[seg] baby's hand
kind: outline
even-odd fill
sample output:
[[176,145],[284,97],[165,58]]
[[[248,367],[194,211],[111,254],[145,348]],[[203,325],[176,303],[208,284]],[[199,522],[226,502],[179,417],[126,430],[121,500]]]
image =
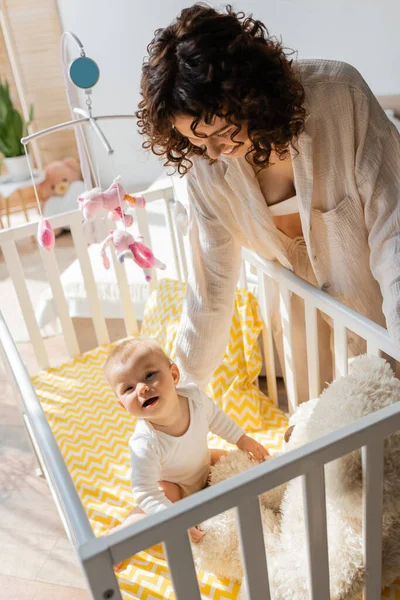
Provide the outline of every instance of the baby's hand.
[[243,435],[236,444],[239,449],[244,451],[251,455],[257,460],[261,462],[265,460],[265,459],[269,454],[268,450],[263,447],[260,443],[246,435]]
[[205,533],[205,532],[201,530],[197,527],[193,527],[189,529],[189,533],[190,539],[192,543],[197,543],[204,537]]

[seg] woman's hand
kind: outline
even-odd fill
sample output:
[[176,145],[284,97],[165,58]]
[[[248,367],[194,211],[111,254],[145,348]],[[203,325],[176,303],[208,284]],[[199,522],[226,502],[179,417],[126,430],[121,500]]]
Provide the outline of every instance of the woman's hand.
[[261,462],[264,461],[267,456],[270,456],[268,450],[266,449],[259,443],[257,441],[246,435],[243,435],[236,444],[239,449],[245,451],[257,460]]

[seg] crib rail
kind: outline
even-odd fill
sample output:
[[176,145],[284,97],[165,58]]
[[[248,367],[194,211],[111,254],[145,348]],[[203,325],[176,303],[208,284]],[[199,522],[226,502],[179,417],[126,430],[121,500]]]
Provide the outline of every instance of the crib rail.
[[295,294],[304,300],[305,310],[308,374],[310,397],[317,397],[322,390],[319,375],[319,357],[317,335],[317,309],[332,318],[334,330],[335,377],[339,377],[348,373],[347,339],[347,331],[353,332],[366,341],[368,354],[379,356],[384,353],[396,360],[400,360],[400,350],[384,328],[372,322],[297,276],[277,263],[265,260],[249,250],[243,250],[243,259],[255,269],[257,273],[255,280],[258,284],[258,296],[263,319],[267,326],[264,332],[264,345],[269,397],[276,401],[277,397],[275,378],[275,368],[271,321],[271,308],[269,303],[268,290],[271,282],[275,282],[279,285],[280,303],[280,313],[282,324],[285,364],[286,384],[290,412],[294,411],[298,403],[296,384],[298,376],[293,359],[295,350],[291,333],[291,294]]

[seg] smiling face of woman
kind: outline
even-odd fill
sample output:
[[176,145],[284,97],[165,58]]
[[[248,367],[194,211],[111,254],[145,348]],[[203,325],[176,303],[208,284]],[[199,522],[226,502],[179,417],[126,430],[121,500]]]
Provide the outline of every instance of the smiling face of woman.
[[173,123],[176,130],[184,137],[188,138],[191,144],[198,147],[205,146],[207,151],[207,155],[212,159],[216,159],[222,155],[228,158],[233,158],[244,157],[250,149],[252,145],[252,141],[248,138],[247,127],[245,124],[241,124],[241,130],[234,136],[237,126],[228,122],[220,117],[216,117],[211,124],[207,124],[203,121],[199,121],[194,133],[191,128],[194,118],[189,115],[179,115],[174,118]]

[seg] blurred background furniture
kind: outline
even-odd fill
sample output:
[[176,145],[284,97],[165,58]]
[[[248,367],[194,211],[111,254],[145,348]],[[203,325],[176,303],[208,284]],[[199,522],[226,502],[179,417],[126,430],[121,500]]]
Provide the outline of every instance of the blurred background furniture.
[[[0,197],[2,198],[1,207],[1,216],[4,216],[8,228],[11,227],[11,215],[21,211],[23,212],[26,222],[29,222],[30,218],[29,210],[34,208],[37,213],[36,203],[33,195],[31,200],[26,201],[28,197],[23,191],[32,188],[32,183],[30,178],[22,181],[15,181],[5,175],[0,178]],[[35,168],[34,173],[34,179],[37,186],[45,180],[45,173]]]

